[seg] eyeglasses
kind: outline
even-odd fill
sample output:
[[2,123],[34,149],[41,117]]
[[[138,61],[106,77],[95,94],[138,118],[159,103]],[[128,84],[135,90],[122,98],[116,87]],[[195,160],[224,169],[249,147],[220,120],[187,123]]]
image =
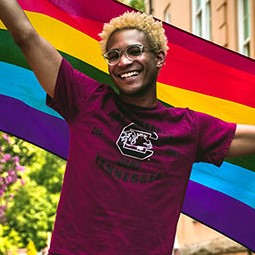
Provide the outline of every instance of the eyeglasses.
[[141,56],[144,51],[145,53],[145,48],[143,45],[139,44],[132,44],[134,45],[130,45],[123,51],[122,51],[118,49],[114,49],[110,50],[104,54],[103,55],[107,63],[107,64],[112,66],[117,64],[118,63],[119,63],[121,56],[124,54],[126,58],[132,61],[137,59]]

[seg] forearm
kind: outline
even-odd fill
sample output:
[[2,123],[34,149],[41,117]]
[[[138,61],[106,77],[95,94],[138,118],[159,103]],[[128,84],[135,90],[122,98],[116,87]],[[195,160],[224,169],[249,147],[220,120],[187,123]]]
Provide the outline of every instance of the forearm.
[[36,35],[36,33],[33,27],[26,16],[24,12],[17,2],[16,0],[0,0],[0,17],[2,21],[8,30],[12,35],[13,38],[17,44],[21,47],[24,42],[28,41],[27,39],[33,37],[31,36]]

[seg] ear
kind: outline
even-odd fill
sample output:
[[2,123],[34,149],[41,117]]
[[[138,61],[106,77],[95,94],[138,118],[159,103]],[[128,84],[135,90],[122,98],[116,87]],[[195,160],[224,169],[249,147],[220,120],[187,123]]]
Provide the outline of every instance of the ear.
[[164,52],[163,50],[159,50],[156,54],[156,65],[159,69],[162,68],[163,64],[164,66],[165,61],[165,57],[166,57]]

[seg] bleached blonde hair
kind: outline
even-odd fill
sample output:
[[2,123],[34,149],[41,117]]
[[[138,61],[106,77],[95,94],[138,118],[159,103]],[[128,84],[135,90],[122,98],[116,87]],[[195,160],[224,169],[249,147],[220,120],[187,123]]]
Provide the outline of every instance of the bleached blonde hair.
[[105,23],[102,31],[99,35],[101,38],[100,44],[102,52],[105,53],[107,50],[107,43],[110,37],[115,31],[127,29],[136,29],[140,31],[144,32],[148,39],[151,47],[154,52],[158,52],[159,50],[163,50],[166,56],[168,48],[167,42],[167,38],[165,34],[165,31],[160,21],[156,20],[150,15],[144,13],[132,11],[128,11],[123,14],[110,20],[110,23]]

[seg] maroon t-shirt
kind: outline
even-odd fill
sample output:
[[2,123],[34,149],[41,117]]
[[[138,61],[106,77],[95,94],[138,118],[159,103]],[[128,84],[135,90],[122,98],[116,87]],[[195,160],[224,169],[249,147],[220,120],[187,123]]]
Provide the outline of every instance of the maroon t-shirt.
[[50,252],[54,254],[73,255],[160,255],[171,254],[176,230],[176,226],[181,209],[192,166],[195,161],[205,161],[217,165],[221,164],[227,152],[235,131],[236,124],[227,123],[213,117],[187,109],[167,108],[159,102],[156,107],[148,109],[128,104],[122,101],[108,85],[101,84],[96,81],[73,69],[69,63],[63,61],[59,72],[53,101],[48,98],[48,104],[59,112],[67,121],[70,131],[70,142],[68,160],[52,238]]

